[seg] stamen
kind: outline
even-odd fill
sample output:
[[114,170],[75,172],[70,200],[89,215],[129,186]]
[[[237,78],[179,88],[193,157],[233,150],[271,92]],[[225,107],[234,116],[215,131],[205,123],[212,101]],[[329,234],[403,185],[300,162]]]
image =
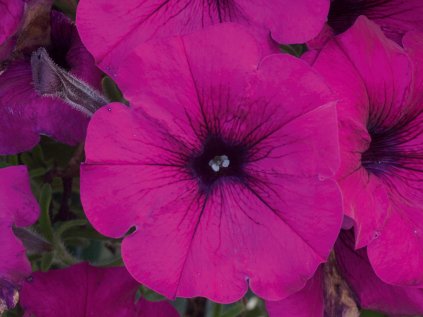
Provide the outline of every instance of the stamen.
[[224,155],[220,155],[222,156],[216,156],[211,160],[209,161],[209,165],[215,173],[220,171],[220,168],[225,168],[229,167],[230,163],[228,156]]

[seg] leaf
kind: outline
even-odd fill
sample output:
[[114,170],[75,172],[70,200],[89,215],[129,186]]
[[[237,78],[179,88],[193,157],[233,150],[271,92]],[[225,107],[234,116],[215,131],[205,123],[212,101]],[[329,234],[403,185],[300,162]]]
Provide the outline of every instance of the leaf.
[[245,311],[245,307],[240,301],[232,306],[220,315],[220,317],[236,317]]
[[38,224],[40,231],[48,241],[53,242],[53,231],[49,212],[52,199],[52,189],[50,184],[44,184],[41,189],[39,199],[41,210],[41,215]]
[[52,264],[53,260],[53,252],[51,252],[43,254],[41,261],[41,269],[43,272],[47,272],[50,268]]

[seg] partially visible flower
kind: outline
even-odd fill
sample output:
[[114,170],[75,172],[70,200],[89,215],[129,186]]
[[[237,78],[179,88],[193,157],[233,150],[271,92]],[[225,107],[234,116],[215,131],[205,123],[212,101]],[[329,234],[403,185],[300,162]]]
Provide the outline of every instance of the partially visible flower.
[[13,226],[24,227],[32,225],[37,219],[39,215],[39,208],[37,203],[31,192],[28,173],[25,166],[15,166],[0,169],[0,244],[2,248],[2,254],[0,264],[0,314],[7,309],[13,308],[16,304],[19,297],[19,291],[24,279],[28,277],[31,273],[31,267],[26,255],[22,242],[13,234]]
[[0,24],[0,72],[1,70],[1,62],[6,59],[11,52],[13,48],[16,41],[15,35],[19,28],[21,24],[24,11],[25,3],[23,0],[0,0],[0,17],[1,15]]
[[[345,316],[345,310],[353,310],[358,313],[354,306],[364,309],[376,310],[390,315],[409,316],[421,315],[423,311],[423,290],[415,287],[401,287],[387,284],[378,278],[371,266],[368,259],[366,249],[354,250],[354,237],[352,232],[343,231],[337,241],[334,250],[336,260],[323,265],[322,267],[301,291],[281,301],[265,303],[270,317],[288,317],[292,316],[303,317],[320,317]],[[336,271],[337,276],[328,273]]]
[[339,34],[349,29],[360,15],[364,15],[379,25],[386,36],[400,44],[402,39],[403,35],[409,31],[423,31],[423,2],[420,0],[332,0],[328,20],[328,24],[334,30],[335,34]]
[[25,312],[24,316],[33,317],[85,317],[90,316],[113,317],[179,317],[176,311],[168,302],[150,302],[143,299],[136,300],[136,293],[140,285],[133,279],[123,267],[98,268],[85,263],[81,263],[67,268],[34,273],[31,279],[25,282],[21,294],[21,305]]
[[386,38],[377,25],[364,17],[360,17],[351,29],[333,39],[320,53],[314,65],[338,95],[340,101],[338,107],[340,125],[341,167],[337,177],[343,193],[345,214],[355,221],[356,247],[368,246],[369,259],[379,277],[386,282],[398,285],[423,286],[423,186],[423,74],[423,47],[421,35],[405,36],[404,44],[409,54],[394,42]]
[[[0,77],[0,154],[12,154],[30,149],[38,143],[40,134],[51,136],[61,142],[72,145],[76,144],[84,140],[87,126],[89,119],[86,115],[72,108],[60,99],[52,97],[42,97],[34,90],[33,79],[29,53],[25,58],[16,60],[9,65]],[[51,32],[50,45],[46,48],[53,60],[61,67],[95,87],[99,87],[101,74],[94,64],[94,60],[81,43],[75,27],[69,19],[60,13],[52,10],[51,19]]]
[[315,37],[325,23],[329,7],[329,0],[281,0],[275,1],[267,0],[263,1],[249,0],[210,0],[206,1],[174,0],[123,0],[119,1],[97,0],[80,0],[77,15],[77,26],[83,41],[102,69],[112,75],[121,63],[126,54],[139,44],[147,40],[168,37],[174,35],[184,35],[218,23],[227,22],[239,23],[249,27],[265,47],[269,45],[274,46],[271,39],[281,43],[302,43]]
[[359,16],[363,15],[379,25],[386,36],[401,45],[404,34],[410,31],[423,31],[423,1],[419,0],[332,0],[327,24],[325,26],[317,37],[307,43],[308,50],[302,57],[312,64],[315,60],[320,51],[325,45],[329,41],[336,35],[340,34],[348,30],[355,22]]
[[403,287],[386,284],[376,275],[368,260],[366,249],[354,250],[354,238],[352,234],[348,232],[344,232],[340,237],[335,245],[335,250],[339,272],[348,283],[360,306],[364,308],[383,312],[391,315],[408,316],[423,315],[423,290],[415,287]]
[[300,289],[320,264],[325,261],[340,229],[342,207],[337,186],[331,178],[338,167],[337,115],[331,92],[319,76],[305,63],[293,57],[280,54],[270,56],[261,61],[257,43],[240,25],[224,24],[191,35],[146,43],[140,46],[123,62],[116,81],[131,104],[130,109],[120,104],[113,104],[98,111],[90,123],[85,150],[87,159],[81,170],[81,199],[89,220],[103,235],[122,238],[133,226],[137,229],[123,240],[122,251],[125,266],[137,280],[168,297],[204,296],[223,303],[239,300],[249,287],[257,294],[268,299],[281,299]]

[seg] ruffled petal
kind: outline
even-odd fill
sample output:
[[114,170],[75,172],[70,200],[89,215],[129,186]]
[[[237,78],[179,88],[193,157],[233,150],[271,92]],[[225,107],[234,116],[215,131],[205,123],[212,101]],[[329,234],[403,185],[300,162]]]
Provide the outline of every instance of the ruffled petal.
[[[335,245],[335,250],[337,261],[339,271],[346,280],[356,296],[362,308],[375,310],[387,313],[391,315],[419,315],[423,313],[423,290],[418,288],[410,287],[401,287],[388,284],[384,282],[376,275],[371,266],[368,259],[366,249],[354,250],[354,239],[352,234],[348,232],[343,232]],[[397,260],[403,262],[404,258]]]
[[221,22],[234,22],[248,26],[262,45],[268,49],[269,44],[274,45],[269,38],[270,33],[276,41],[302,43],[316,36],[324,24],[329,7],[329,0],[301,0],[293,2],[288,0],[273,2],[268,0],[220,1],[195,2],[191,1],[129,0],[110,3],[102,0],[94,1],[81,1],[78,6],[77,25],[84,43],[95,57],[101,68],[109,73],[117,69],[127,53],[132,50],[140,43],[155,38],[164,38],[174,35],[184,35]]
[[268,301],[266,303],[266,309],[270,317],[289,317],[293,316],[302,317],[323,317],[324,313],[324,301],[323,278],[322,269],[320,268],[313,277],[308,281],[306,285],[302,290],[287,298],[281,301],[274,302]]

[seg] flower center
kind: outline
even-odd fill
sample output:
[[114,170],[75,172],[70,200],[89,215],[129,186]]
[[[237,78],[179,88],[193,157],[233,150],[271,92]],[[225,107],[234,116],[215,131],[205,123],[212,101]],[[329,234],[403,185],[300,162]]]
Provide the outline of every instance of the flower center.
[[245,174],[243,168],[246,162],[246,150],[244,146],[239,144],[234,144],[229,141],[223,139],[222,137],[213,135],[206,138],[200,153],[196,153],[192,154],[189,160],[188,166],[191,172],[199,179],[200,183],[204,190],[208,190],[215,182],[224,178],[242,178]]
[[362,153],[361,161],[362,165],[368,172],[373,174],[379,176],[389,171],[390,169],[399,165],[401,157],[401,153],[397,147],[396,137],[391,132],[393,131],[377,132],[370,130],[371,141],[369,146],[367,150]]
[[229,158],[225,155],[220,155],[222,156],[217,156],[213,158],[213,159],[209,161],[209,165],[212,169],[215,172],[219,172],[221,168],[225,168],[229,167],[230,162]]

